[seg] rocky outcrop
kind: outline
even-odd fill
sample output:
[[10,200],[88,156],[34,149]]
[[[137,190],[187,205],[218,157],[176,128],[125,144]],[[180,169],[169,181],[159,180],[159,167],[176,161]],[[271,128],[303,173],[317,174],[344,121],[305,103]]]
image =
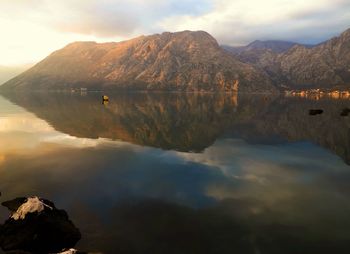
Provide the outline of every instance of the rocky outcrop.
[[11,211],[12,215],[4,224],[0,226],[0,246],[5,251],[14,251],[14,253],[23,253],[27,252],[32,253],[54,253],[59,252],[66,248],[72,248],[80,240],[81,236],[79,231],[69,219],[67,213],[63,210],[58,210],[51,201],[35,197],[27,198],[23,197],[1,203]]
[[6,83],[2,89],[29,89],[33,90],[48,89],[63,89],[81,87],[85,87],[89,89],[127,89],[150,90],[201,91],[271,92],[276,90],[267,75],[248,64],[242,63],[220,47],[215,39],[207,33],[202,31],[193,32],[189,31],[174,33],[166,33],[140,37],[127,41],[116,43],[77,42],[70,44],[64,48],[55,52],[26,72]]

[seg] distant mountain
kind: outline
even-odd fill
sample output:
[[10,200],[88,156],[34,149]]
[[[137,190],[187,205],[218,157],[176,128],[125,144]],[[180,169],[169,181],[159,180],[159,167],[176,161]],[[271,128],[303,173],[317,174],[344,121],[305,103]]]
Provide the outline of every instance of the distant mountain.
[[207,33],[202,31],[193,32],[189,31],[157,34],[149,36],[143,36],[127,41],[116,43],[77,42],[70,44],[64,48],[55,52],[29,70],[6,83],[2,89],[29,89],[33,90],[40,89],[66,89],[80,87],[85,87],[89,89],[127,89],[152,90],[201,91],[232,91],[253,92],[269,92],[277,90],[272,84],[269,77],[261,71],[249,64],[242,63],[220,47],[215,39]]
[[282,75],[289,86],[294,87],[312,86],[329,88],[337,86],[344,86],[350,89],[350,28],[339,36],[329,40],[313,48],[307,48],[299,45],[295,46],[288,51],[278,56],[275,61],[277,71],[276,75]]
[[31,67],[31,65],[25,65],[21,66],[10,67],[6,66],[0,66],[0,85],[13,78]]
[[343,88],[350,89],[350,28],[339,36],[312,47],[301,45],[295,45],[285,52],[280,53],[273,50],[264,48],[247,50],[242,51],[238,53],[233,53],[240,61],[251,64],[265,72],[273,81],[276,86],[282,89],[291,89],[324,88],[328,89]]
[[256,40],[245,46],[236,47],[225,45],[221,46],[227,51],[232,53],[237,54],[247,51],[262,50],[271,50],[272,52],[279,53],[285,52],[291,48],[296,45],[301,45],[309,48],[314,46],[312,45],[300,44],[298,43],[286,41],[276,40],[270,40],[264,41]]

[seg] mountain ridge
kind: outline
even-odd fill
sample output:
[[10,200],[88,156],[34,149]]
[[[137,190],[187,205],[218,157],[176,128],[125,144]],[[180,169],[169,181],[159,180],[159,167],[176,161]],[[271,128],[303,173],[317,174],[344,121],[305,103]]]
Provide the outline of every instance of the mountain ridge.
[[90,89],[116,89],[151,90],[200,91],[228,91],[235,92],[239,90],[245,92],[253,92],[276,91],[268,76],[251,65],[243,63],[226,53],[212,36],[203,31],[184,31],[175,33],[166,32],[147,36],[142,36],[122,42],[99,43],[91,42],[74,42],[59,50],[54,52],[42,61],[26,72],[4,84],[3,89],[65,89],[79,87],[86,87]]

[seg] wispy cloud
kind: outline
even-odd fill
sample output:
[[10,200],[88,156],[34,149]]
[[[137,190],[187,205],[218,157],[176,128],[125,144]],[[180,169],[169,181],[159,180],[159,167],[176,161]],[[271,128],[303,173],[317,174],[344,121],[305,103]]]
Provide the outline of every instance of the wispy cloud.
[[180,30],[184,29],[199,30],[206,30],[212,34],[222,43],[235,45],[247,43],[255,39],[274,39],[291,40],[301,42],[316,43],[335,35],[346,29],[350,22],[350,5],[348,1],[340,0],[323,0],[317,1],[291,0],[276,0],[258,1],[252,0],[248,1],[242,0],[213,0],[214,4],[214,8],[209,12],[203,15],[195,17],[186,15],[174,17],[170,17],[160,21],[158,24],[166,30],[171,29]]
[[221,44],[241,45],[256,39],[274,39],[291,40],[301,42],[316,43],[338,34],[350,25],[350,2],[346,0],[322,0],[316,1],[294,0],[268,0],[264,1],[254,0],[153,0],[131,0],[127,1],[119,0],[78,0],[62,1],[40,0],[0,0],[0,7],[1,13],[0,20],[1,41],[0,53],[2,57],[0,64],[13,64],[39,60],[54,50],[74,40],[89,40],[106,41],[127,39],[142,34],[149,34],[167,31],[192,30],[204,30],[210,32]]

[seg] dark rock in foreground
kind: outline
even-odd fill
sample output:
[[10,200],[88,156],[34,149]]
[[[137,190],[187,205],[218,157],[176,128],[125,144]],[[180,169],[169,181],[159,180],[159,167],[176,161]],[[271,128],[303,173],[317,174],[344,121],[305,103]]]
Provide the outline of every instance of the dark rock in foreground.
[[6,207],[11,211],[12,215],[4,224],[0,226],[0,247],[5,251],[10,251],[37,253],[52,253],[59,252],[65,249],[73,247],[80,240],[81,236],[79,231],[69,219],[67,214],[64,210],[60,210],[55,207],[53,203],[48,200],[42,199],[37,199],[42,208],[37,211],[31,211],[23,214],[23,205],[28,203],[31,198],[16,198],[16,199],[2,203],[2,205]]

